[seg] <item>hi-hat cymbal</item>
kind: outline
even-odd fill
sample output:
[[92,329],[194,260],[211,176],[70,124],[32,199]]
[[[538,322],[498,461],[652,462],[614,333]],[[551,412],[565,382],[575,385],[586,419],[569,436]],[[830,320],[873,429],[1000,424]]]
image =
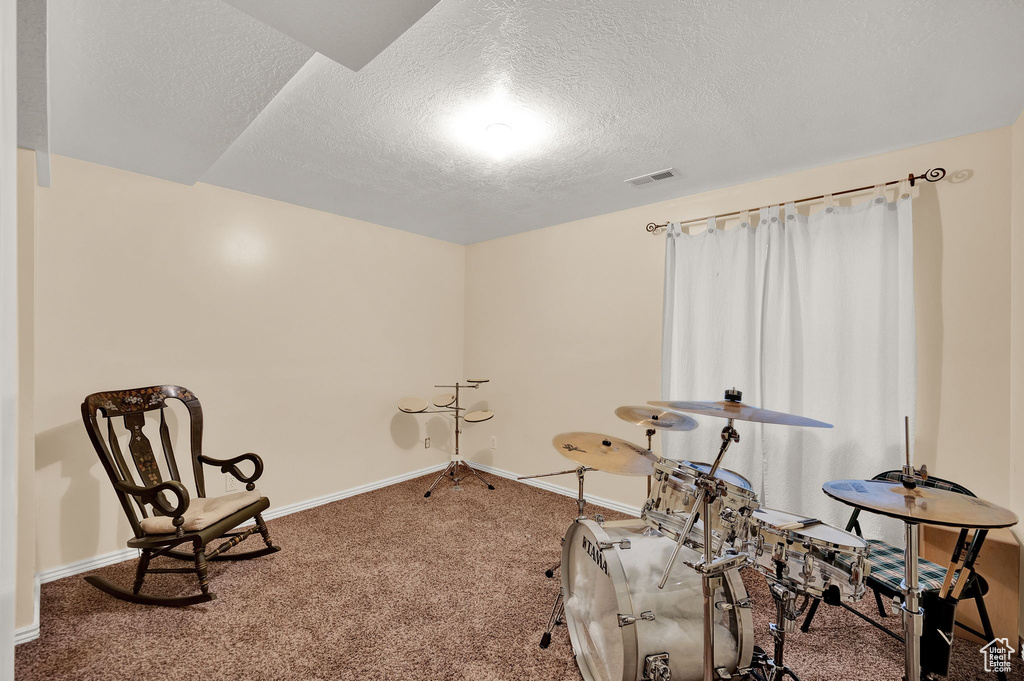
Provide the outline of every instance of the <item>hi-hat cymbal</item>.
[[800,416],[757,408],[740,402],[742,393],[734,389],[726,392],[726,400],[717,402],[673,401],[649,401],[648,404],[678,411],[725,418],[771,424],[826,428],[833,428],[832,424]]
[[648,428],[679,431],[688,431],[697,428],[698,424],[695,420],[684,414],[663,409],[654,409],[642,406],[623,406],[615,409],[615,414],[620,418],[628,422]]
[[552,442],[562,455],[584,466],[615,474],[635,476],[646,476],[654,474],[654,464],[659,460],[657,456],[640,446],[621,439],[596,433],[582,432],[568,432],[555,436]]
[[919,485],[913,489],[906,488],[902,483],[890,481],[836,480],[825,483],[822,488],[827,495],[837,500],[860,509],[900,519],[909,522],[967,528],[998,528],[1011,526],[1019,522],[1016,514],[1009,510],[978,498],[955,492]]

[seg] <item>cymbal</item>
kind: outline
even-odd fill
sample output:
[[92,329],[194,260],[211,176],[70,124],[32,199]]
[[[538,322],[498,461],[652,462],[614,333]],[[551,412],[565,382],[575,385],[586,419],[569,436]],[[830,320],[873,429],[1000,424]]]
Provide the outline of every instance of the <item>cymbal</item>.
[[695,420],[684,414],[663,409],[654,409],[642,406],[623,406],[615,409],[615,414],[620,418],[628,422],[648,428],[679,431],[688,431],[697,428],[698,424]]
[[717,417],[771,424],[827,428],[833,428],[832,424],[800,416],[758,408],[743,403],[739,401],[742,397],[742,393],[734,389],[726,391],[726,400],[717,402],[673,401],[649,401],[648,404],[679,411]]
[[825,483],[822,488],[826,495],[843,503],[871,512],[896,518],[908,522],[966,528],[998,528],[1011,526],[1019,522],[1016,514],[1009,510],[978,498],[955,492],[919,485],[913,489],[908,489],[899,482],[887,481],[836,480]]
[[562,455],[584,466],[615,474],[634,476],[646,476],[654,474],[654,465],[659,459],[656,455],[640,446],[621,439],[596,433],[582,432],[568,432],[555,436],[552,442]]

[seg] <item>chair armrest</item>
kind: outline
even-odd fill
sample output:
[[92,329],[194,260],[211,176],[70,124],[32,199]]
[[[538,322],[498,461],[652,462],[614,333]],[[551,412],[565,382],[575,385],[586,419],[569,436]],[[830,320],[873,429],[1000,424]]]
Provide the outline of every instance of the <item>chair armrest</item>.
[[[179,481],[171,480],[149,487],[141,487],[120,481],[114,481],[114,487],[119,491],[141,497],[143,502],[150,504],[160,510],[163,514],[174,518],[176,528],[184,522],[182,517],[189,505],[189,495],[187,489]],[[177,503],[171,507],[161,492],[170,491],[175,495]]]
[[[200,460],[205,464],[212,466],[219,466],[222,473],[229,473],[241,482],[246,483],[246,489],[250,491],[255,488],[254,482],[262,476],[264,468],[261,457],[254,453],[246,453],[230,459],[224,460],[213,459],[204,455],[200,455]],[[251,461],[254,465],[254,470],[251,476],[245,476],[237,466],[238,463],[247,460]]]

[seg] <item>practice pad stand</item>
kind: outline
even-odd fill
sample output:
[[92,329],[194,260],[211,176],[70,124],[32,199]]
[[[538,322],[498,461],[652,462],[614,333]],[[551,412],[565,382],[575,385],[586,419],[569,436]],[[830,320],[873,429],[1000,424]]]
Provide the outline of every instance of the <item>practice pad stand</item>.
[[[591,467],[580,466],[576,468],[559,472],[518,477],[517,480],[521,480],[555,476],[575,473],[578,480],[578,494],[577,498],[578,514],[573,522],[578,522],[587,518],[584,513],[586,502],[584,495],[584,486],[585,472],[597,470]],[[564,609],[563,596],[561,588],[559,588],[546,629],[540,643],[540,647],[546,649],[550,644],[553,628],[560,624]],[[561,561],[545,571],[545,576],[549,578],[554,577],[554,572],[560,568]]]
[[[464,384],[457,383],[453,385],[435,385],[436,388],[455,388],[455,401],[449,408],[441,411],[453,413],[455,421],[455,446],[453,459],[432,483],[424,495],[428,499],[441,480],[447,476],[454,482],[454,491],[462,491],[461,482],[469,473],[473,475],[486,485],[488,490],[495,490],[494,486],[483,478],[477,470],[460,457],[460,438],[461,430],[460,426],[461,412],[464,408],[459,405],[461,389],[476,389],[480,387],[480,383]],[[459,474],[462,468],[466,468],[467,474]],[[426,413],[441,413],[432,411]]]

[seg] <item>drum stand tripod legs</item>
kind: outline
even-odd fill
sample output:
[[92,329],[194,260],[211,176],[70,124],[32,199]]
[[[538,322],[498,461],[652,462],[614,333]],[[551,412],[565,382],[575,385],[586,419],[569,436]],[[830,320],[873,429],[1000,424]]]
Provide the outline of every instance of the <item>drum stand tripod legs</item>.
[[[453,480],[455,490],[461,490],[461,481],[469,474],[473,475],[486,485],[489,490],[496,489],[480,475],[479,472],[462,459],[457,459],[450,462],[446,468],[440,473],[430,486],[424,495],[425,498],[429,498],[432,492],[437,486],[446,476]],[[465,468],[467,472],[460,475],[460,470]]]
[[795,623],[807,601],[806,597],[802,606],[798,609],[795,603],[797,594],[778,583],[772,583],[769,588],[776,606],[776,622],[770,624],[771,633],[774,640],[773,658],[769,658],[762,652],[754,653],[759,659],[755,659],[755,667],[759,667],[757,675],[764,681],[778,681],[788,676],[796,681],[801,681],[794,671],[784,664],[784,647],[786,634],[795,630]]
[[559,588],[546,629],[542,636],[540,643],[540,648],[545,649],[549,647],[554,627],[562,623],[562,619],[564,612],[564,604],[562,591]]

